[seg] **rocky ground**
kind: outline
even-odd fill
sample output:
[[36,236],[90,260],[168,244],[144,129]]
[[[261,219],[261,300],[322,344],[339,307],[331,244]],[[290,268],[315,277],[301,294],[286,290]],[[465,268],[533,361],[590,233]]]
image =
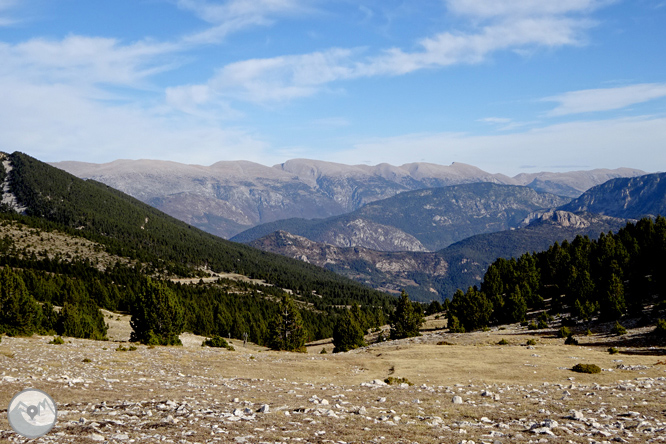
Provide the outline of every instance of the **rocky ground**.
[[[200,347],[202,338],[183,334],[184,347],[130,348],[126,342],[67,339],[63,345],[48,344],[50,337],[15,338],[3,337],[0,348],[0,441],[25,442],[10,429],[5,410],[14,394],[29,386],[47,391],[58,404],[58,421],[52,431],[38,442],[306,443],[516,443],[666,442],[666,359],[663,348],[644,343],[648,329],[634,329],[620,339],[601,331],[579,338],[581,346],[566,345],[550,331],[532,332],[516,325],[487,332],[452,335],[438,330],[426,331],[420,338],[382,343],[344,354],[330,354],[330,343],[313,344],[308,354],[278,353],[234,340],[235,351]],[[570,370],[576,363],[595,363],[604,370],[598,374],[577,374]],[[128,332],[121,329],[124,319],[113,318],[112,333],[119,338]],[[406,378],[411,384],[385,385],[384,378]],[[610,355],[606,349],[613,344],[622,353]],[[535,339],[536,345],[526,346],[528,339]],[[503,338],[509,345],[496,344]],[[327,347],[329,354],[317,353]]]

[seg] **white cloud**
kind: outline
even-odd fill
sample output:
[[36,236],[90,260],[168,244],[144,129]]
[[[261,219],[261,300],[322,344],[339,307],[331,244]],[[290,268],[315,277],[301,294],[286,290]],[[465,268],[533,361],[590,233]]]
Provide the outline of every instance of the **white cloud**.
[[[452,0],[447,3],[456,13],[481,17],[486,23],[469,31],[447,31],[418,41],[419,50],[408,52],[400,48],[391,48],[374,55],[368,55],[369,50],[358,48],[353,49],[335,48],[305,54],[239,61],[223,67],[207,84],[211,91],[209,99],[226,97],[256,102],[273,102],[308,96],[318,93],[329,83],[363,77],[402,75],[423,69],[444,67],[453,65],[482,63],[498,51],[521,51],[544,47],[551,48],[583,44],[584,32],[595,24],[580,15],[600,5],[600,1],[586,0],[566,0],[556,6],[546,6],[552,2],[531,1],[488,1]],[[249,17],[259,17],[264,16],[250,14]],[[283,2],[290,6],[295,6],[290,2]],[[231,14],[225,13],[221,17],[226,17]]]
[[218,43],[232,33],[251,26],[264,26],[272,24],[275,16],[302,14],[311,11],[311,6],[301,0],[232,0],[221,3],[214,3],[204,0],[178,0],[178,6],[184,9],[192,11],[201,19],[213,25],[211,28],[184,37],[183,42],[191,44],[197,44]]
[[16,23],[18,21],[7,12],[18,4],[17,0],[0,0],[0,27],[6,26],[10,26]]
[[513,120],[509,118],[491,117],[487,117],[489,118],[485,118],[479,119],[480,122],[496,124],[507,124],[509,123]]
[[533,0],[446,0],[447,5],[449,10],[457,14],[481,18],[511,17],[542,16],[549,16],[583,12],[588,12],[609,3],[609,0],[559,0],[555,1]]
[[166,43],[138,42],[128,45],[122,45],[115,39],[71,35],[62,40],[33,39],[13,45],[0,42],[0,59],[4,61],[0,66],[0,76],[12,77],[17,75],[24,79],[28,78],[36,82],[62,82],[81,85],[89,85],[99,83],[122,85],[136,85],[148,77],[172,67],[173,60],[165,61],[160,58],[178,49],[176,45]]
[[259,161],[278,161],[267,154],[267,144],[243,128],[223,128],[213,123],[181,115],[177,118],[158,109],[148,109],[127,105],[111,105],[90,100],[77,86],[65,85],[35,85],[20,81],[6,81],[0,82],[0,96],[4,98],[0,104],[0,146],[7,151],[22,151],[46,161],[75,160],[98,162],[109,161],[121,158],[148,158],[167,159],[188,163],[212,163],[220,159],[243,159]]
[[620,109],[635,104],[641,103],[659,98],[666,97],[666,84],[651,83],[649,84],[641,84],[612,88],[592,89],[569,92],[563,94],[542,99],[543,101],[560,103],[557,107],[547,114],[551,116],[559,116],[580,113]]
[[449,164],[454,161],[471,164],[488,171],[513,175],[526,171],[518,169],[517,165],[534,165],[530,171],[554,170],[564,165],[589,165],[600,168],[632,167],[654,172],[655,165],[666,165],[666,152],[663,148],[663,143],[666,138],[666,117],[642,117],[640,118],[567,123],[534,129],[519,133],[485,136],[477,136],[460,133],[415,134],[388,138],[377,138],[356,143],[353,149],[335,152],[328,160],[354,164],[371,159],[373,163],[386,162],[396,165],[412,162],[417,159],[440,164]]

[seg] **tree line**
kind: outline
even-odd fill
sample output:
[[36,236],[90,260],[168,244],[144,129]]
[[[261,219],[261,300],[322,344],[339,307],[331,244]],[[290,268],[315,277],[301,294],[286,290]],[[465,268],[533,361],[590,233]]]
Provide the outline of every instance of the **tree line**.
[[466,292],[458,289],[447,306],[449,327],[452,331],[471,331],[490,325],[525,321],[528,311],[548,308],[552,314],[568,314],[578,320],[599,319],[605,321],[617,320],[627,315],[642,316],[646,307],[652,306],[656,314],[666,308],[666,277],[663,273],[666,255],[666,218],[659,216],[654,219],[645,218],[635,223],[630,223],[616,233],[603,233],[595,241],[586,236],[578,236],[571,242],[554,243],[548,250],[537,253],[526,253],[516,259],[497,259],[486,271],[480,287],[469,287]]

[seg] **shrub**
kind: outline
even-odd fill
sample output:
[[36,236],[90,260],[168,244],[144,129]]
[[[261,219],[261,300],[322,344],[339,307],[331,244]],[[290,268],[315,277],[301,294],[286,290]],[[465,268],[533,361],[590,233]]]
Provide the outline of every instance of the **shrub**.
[[407,379],[408,378],[398,377],[392,377],[390,376],[384,380],[384,382],[390,385],[391,385],[407,384],[411,386],[414,384]]
[[509,345],[509,341],[508,341],[504,338],[503,338],[496,344],[501,345]]
[[609,347],[608,350],[609,354],[613,355],[614,354],[618,354],[620,350],[614,347]]
[[121,345],[120,345],[114,350],[116,351],[125,352],[129,350],[129,349]]
[[572,369],[572,371],[582,373],[586,373],[591,374],[600,373],[602,369],[598,366],[594,364],[582,364],[580,363],[575,365]]
[[616,321],[615,325],[614,326],[611,330],[611,333],[618,335],[618,336],[625,335],[627,332],[626,328],[624,327]]
[[568,335],[565,341],[565,345],[579,345],[579,344],[578,340],[574,338],[572,334],[570,334]]
[[533,321],[527,325],[527,329],[530,330],[536,330],[540,329],[538,325]]
[[54,344],[59,345],[64,344],[64,341],[61,336],[54,336],[53,340],[49,341],[49,344]]
[[561,338],[566,338],[572,335],[572,333],[570,329],[566,326],[562,326],[558,331],[558,337]]
[[322,351],[321,349],[320,354],[326,354],[328,353],[326,349],[327,348],[322,348]]
[[454,345],[454,344],[447,341],[440,341],[436,344],[439,345]]
[[133,345],[132,344],[129,348],[129,351],[133,351],[137,350],[137,347]]
[[84,358],[82,361],[82,362],[87,363],[93,362],[90,360],[92,359],[86,358]]
[[202,342],[202,346],[205,346],[219,348],[224,348],[232,351],[235,349],[230,345],[229,345],[227,341],[222,337],[216,335],[211,338],[205,340]]
[[527,339],[526,345],[529,346],[535,346],[536,344],[536,340],[534,339],[529,339],[528,341]]
[[587,336],[591,336],[592,334],[591,330],[588,328],[586,331],[585,335]]

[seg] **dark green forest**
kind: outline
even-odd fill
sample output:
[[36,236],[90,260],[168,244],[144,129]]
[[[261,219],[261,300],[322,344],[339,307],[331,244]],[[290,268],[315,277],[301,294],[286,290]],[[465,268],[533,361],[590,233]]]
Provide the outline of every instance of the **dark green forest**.
[[[249,340],[261,344],[268,344],[269,324],[277,313],[278,304],[288,288],[300,310],[308,340],[330,337],[337,318],[347,306],[355,302],[362,306],[367,328],[383,324],[395,303],[394,298],[312,265],[230,242],[196,229],[120,192],[94,181],[84,181],[21,153],[7,155],[13,167],[9,176],[10,190],[27,210],[21,215],[6,207],[0,212],[0,223],[38,232],[58,232],[96,242],[105,252],[120,258],[115,264],[103,268],[89,260],[61,257],[19,248],[8,235],[0,240],[0,266],[4,272],[0,285],[0,333],[27,335],[36,332],[99,339],[106,337],[106,327],[98,308],[136,314],[138,305],[150,295],[156,280],[163,294],[174,295],[178,314],[182,311],[183,321],[179,328],[201,335],[241,338],[247,333]],[[265,281],[266,286],[223,279],[213,283],[186,285],[175,283],[166,278],[185,277],[204,277],[206,270],[217,272],[233,272]]]
[[603,232],[595,241],[586,236],[578,236],[571,242],[555,243],[544,252],[524,254],[517,259],[498,259],[490,266],[485,274],[480,288],[471,287],[465,292],[458,290],[448,306],[449,326],[453,331],[471,331],[490,325],[525,321],[528,311],[547,309],[550,314],[569,314],[572,320],[587,321],[594,319],[602,321],[616,321],[626,316],[643,317],[648,321],[663,315],[666,305],[666,218],[660,216],[655,219],[647,218],[628,224],[616,234]]

